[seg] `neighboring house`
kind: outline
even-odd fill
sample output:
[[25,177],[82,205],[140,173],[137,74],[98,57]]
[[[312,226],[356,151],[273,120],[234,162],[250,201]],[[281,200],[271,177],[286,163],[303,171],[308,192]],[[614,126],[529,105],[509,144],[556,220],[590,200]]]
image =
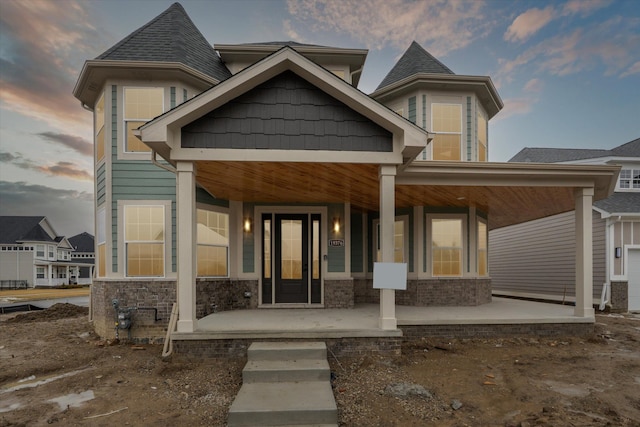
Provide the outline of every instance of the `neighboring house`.
[[[532,162],[572,164],[596,164],[619,165],[622,169],[614,192],[610,197],[593,203],[593,298],[603,306],[607,303],[615,311],[640,310],[640,138],[609,150],[588,149],[525,148],[513,157],[509,162]],[[574,301],[575,259],[571,256],[575,245],[575,216],[573,212],[566,212],[525,223],[492,230],[489,237],[490,269],[494,294],[570,301]]]
[[91,284],[94,273],[95,253],[95,243],[94,236],[86,232],[83,232],[68,239],[74,250],[71,254],[72,260],[80,264],[78,275],[74,279],[77,284],[82,285]]
[[[209,45],[182,8],[177,3],[96,58],[85,62],[73,93],[93,113],[95,150],[96,272],[91,294],[92,317],[99,335],[113,333],[113,297],[123,305],[157,308],[159,318],[168,319],[173,301],[179,304],[178,332],[191,333],[197,329],[197,319],[216,310],[266,307],[351,308],[357,303],[380,303],[380,329],[396,329],[395,305],[480,305],[491,301],[491,280],[487,271],[488,230],[579,208],[576,217],[590,218],[591,202],[610,196],[619,168],[608,166],[489,163],[488,123],[504,106],[489,76],[457,75],[413,41],[373,94],[367,95],[356,89],[368,51],[288,42]],[[396,276],[373,289],[374,262],[406,263],[407,281]],[[576,316],[592,317],[590,270],[575,281],[585,295],[576,308]],[[137,323],[137,337],[158,337],[157,326]],[[583,244],[574,253],[581,262],[588,258]],[[591,234],[585,227],[577,237]]]
[[58,236],[48,220],[43,216],[0,216],[0,288],[25,287],[40,287],[68,285],[74,281],[82,264],[72,259],[73,247],[65,237]]

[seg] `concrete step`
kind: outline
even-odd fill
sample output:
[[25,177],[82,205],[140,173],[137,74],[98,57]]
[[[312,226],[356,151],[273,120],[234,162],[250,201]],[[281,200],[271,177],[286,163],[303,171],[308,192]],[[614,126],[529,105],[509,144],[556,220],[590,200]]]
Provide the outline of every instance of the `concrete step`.
[[309,425],[337,425],[337,407],[329,381],[303,381],[299,382],[257,383],[243,384],[229,411],[228,426],[232,427],[243,426],[278,426]]
[[243,383],[246,384],[258,382],[284,382],[307,381],[330,381],[330,370],[329,365],[326,359],[300,359],[298,360],[249,360],[243,370]]
[[312,359],[327,359],[327,353],[326,346],[324,342],[253,342],[248,349],[248,360],[289,360]]

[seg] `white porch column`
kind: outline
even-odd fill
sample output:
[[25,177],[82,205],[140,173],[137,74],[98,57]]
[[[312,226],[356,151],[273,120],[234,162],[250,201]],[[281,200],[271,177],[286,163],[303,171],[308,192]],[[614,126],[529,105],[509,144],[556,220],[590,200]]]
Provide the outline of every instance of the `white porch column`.
[[177,173],[177,254],[177,300],[179,312],[177,327],[177,332],[194,332],[196,324],[196,308],[195,289],[196,267],[196,235],[195,178],[195,164],[191,162],[178,161],[176,165]]
[[574,315],[578,317],[592,317],[595,315],[593,307],[593,277],[592,254],[593,250],[592,239],[592,204],[594,193],[594,188],[581,188],[576,190],[575,195],[575,223],[576,227],[575,231],[576,239],[576,281],[575,285],[576,301]]
[[53,286],[53,266],[50,264],[49,264],[47,269],[48,273],[48,284],[49,286]]
[[[381,262],[394,262],[394,234],[395,212],[395,184],[396,166],[380,166],[379,171],[380,195],[380,230]],[[391,289],[380,289],[380,319],[379,324],[381,329],[386,330],[392,330],[397,329],[397,321],[395,313],[395,290]]]

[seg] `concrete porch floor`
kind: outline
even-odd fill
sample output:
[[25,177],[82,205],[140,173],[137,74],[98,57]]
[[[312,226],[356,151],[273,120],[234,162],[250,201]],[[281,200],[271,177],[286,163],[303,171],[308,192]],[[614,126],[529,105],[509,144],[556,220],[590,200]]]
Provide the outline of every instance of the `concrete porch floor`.
[[[173,333],[171,338],[181,340],[263,338],[331,338],[354,337],[387,337],[402,336],[402,329],[382,331],[378,328],[379,304],[358,304],[354,309],[324,309],[300,308],[238,310],[215,313],[198,320],[197,329],[194,333]],[[563,305],[494,297],[491,303],[474,307],[426,307],[396,306],[396,315],[398,322],[398,327],[422,325],[494,325],[594,323],[595,318],[582,318],[573,316],[574,306]]]

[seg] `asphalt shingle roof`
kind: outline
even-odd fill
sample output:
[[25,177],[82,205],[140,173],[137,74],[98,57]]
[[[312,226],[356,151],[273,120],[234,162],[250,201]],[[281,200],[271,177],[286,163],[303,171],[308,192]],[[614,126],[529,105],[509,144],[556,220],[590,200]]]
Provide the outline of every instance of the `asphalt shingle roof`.
[[414,40],[407,50],[382,81],[376,90],[383,88],[413,75],[422,73],[437,74],[456,74],[423,48]]
[[95,251],[94,246],[94,236],[86,232],[83,232],[68,239],[69,243],[73,246],[76,252],[83,252],[92,253]]
[[531,148],[527,147],[523,149],[508,161],[511,162],[522,162],[553,163],[580,160],[604,157],[640,157],[640,138],[636,139],[610,150],[596,149],[569,149],[547,148]]
[[115,45],[100,55],[95,59],[110,60],[135,61],[173,62],[181,63],[221,81],[226,79],[232,75],[213,48],[207,41],[191,20],[182,6],[178,3],[174,3],[170,7],[148,23],[135,31]]
[[634,192],[616,192],[606,199],[601,200],[594,202],[594,206],[595,206],[609,213],[636,213],[640,212],[640,193]]
[[23,241],[31,241],[54,242],[55,240],[40,226],[40,222],[46,217],[42,216],[0,216],[0,243],[11,244],[17,243]]

